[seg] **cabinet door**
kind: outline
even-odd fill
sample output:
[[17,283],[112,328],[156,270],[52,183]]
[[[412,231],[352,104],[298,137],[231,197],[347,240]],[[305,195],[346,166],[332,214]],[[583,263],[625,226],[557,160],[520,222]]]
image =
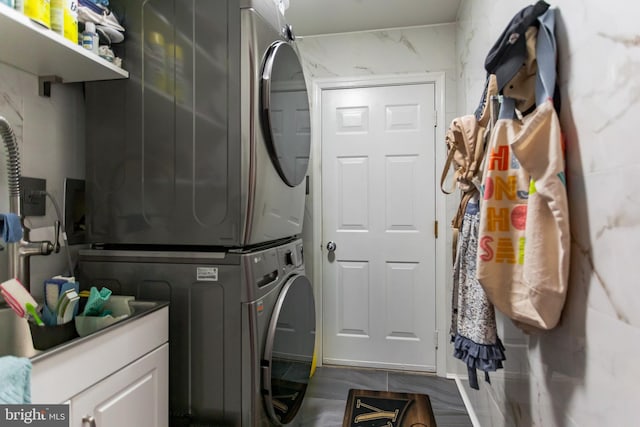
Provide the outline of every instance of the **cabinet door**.
[[71,421],[70,426],[75,427],[168,427],[168,343],[160,347],[120,370],[71,399],[70,414]]

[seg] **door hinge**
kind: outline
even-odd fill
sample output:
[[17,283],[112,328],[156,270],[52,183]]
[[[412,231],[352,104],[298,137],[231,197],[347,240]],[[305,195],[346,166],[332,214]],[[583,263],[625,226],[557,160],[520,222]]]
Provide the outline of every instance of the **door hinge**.
[[438,115],[437,110],[434,110],[433,115],[434,123],[434,127],[437,127],[437,123],[438,119],[437,121]]
[[434,235],[437,240],[438,237],[438,222],[436,219],[434,222]]
[[437,350],[438,347],[438,339],[439,337],[438,332],[436,329],[434,332],[434,345]]

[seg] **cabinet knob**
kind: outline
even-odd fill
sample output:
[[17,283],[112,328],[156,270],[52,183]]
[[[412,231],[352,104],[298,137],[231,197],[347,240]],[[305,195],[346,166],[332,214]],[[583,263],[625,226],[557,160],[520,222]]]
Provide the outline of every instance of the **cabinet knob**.
[[89,415],[82,417],[82,424],[84,427],[85,423],[89,423],[89,427],[96,427],[96,423],[94,417],[90,415]]

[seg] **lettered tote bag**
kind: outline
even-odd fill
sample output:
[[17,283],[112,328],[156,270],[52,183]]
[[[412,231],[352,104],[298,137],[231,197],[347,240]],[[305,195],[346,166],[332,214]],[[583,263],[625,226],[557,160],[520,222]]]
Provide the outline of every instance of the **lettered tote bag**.
[[538,69],[536,80],[536,109],[522,119],[514,118],[515,99],[504,98],[500,114],[490,138],[484,165],[477,270],[477,276],[491,302],[502,312],[511,318],[517,326],[528,332],[538,329],[550,329],[557,326],[565,300],[568,280],[570,249],[569,215],[565,181],[562,139],[559,122],[552,100],[555,83],[555,69],[556,53],[554,33],[554,10],[549,9],[541,18],[536,43],[536,53]]

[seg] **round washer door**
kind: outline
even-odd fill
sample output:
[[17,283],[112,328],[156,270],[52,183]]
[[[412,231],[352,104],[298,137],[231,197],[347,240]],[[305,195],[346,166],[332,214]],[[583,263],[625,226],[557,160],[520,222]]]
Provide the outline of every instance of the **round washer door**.
[[263,364],[267,371],[263,379],[264,401],[267,412],[272,420],[279,425],[291,422],[297,413],[302,403],[310,376],[315,344],[315,307],[311,282],[303,275],[294,275],[287,280],[280,293],[275,305],[267,334]]
[[310,152],[310,119],[308,95],[302,67],[297,54],[292,45],[283,41],[277,41],[268,48],[262,70],[261,87],[260,95],[261,99],[261,123],[262,131],[270,157],[279,175],[287,185],[294,187],[300,184],[306,176]]

